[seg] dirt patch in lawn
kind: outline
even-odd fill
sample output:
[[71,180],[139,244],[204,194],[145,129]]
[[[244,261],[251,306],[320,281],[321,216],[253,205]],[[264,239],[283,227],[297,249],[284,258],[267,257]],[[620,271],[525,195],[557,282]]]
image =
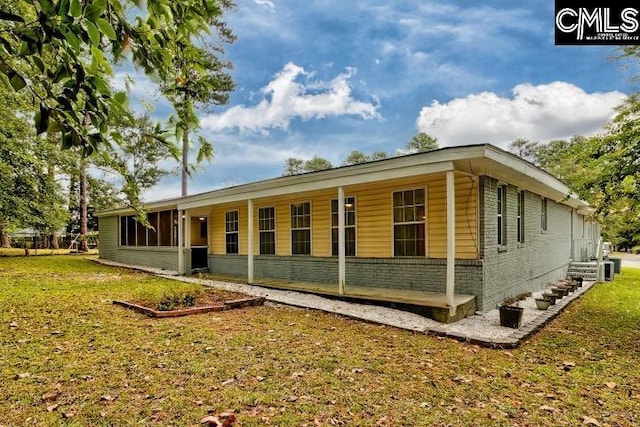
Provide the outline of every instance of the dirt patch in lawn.
[[245,307],[263,305],[265,301],[265,297],[251,297],[244,294],[227,291],[218,291],[193,288],[186,290],[167,292],[160,295],[150,295],[129,301],[114,300],[113,303],[145,314],[151,317],[161,318],[168,317],[177,317]]

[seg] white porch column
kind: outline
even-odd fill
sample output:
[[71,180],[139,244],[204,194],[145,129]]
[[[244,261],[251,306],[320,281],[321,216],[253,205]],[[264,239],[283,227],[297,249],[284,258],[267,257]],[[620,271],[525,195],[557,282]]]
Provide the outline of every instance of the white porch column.
[[248,233],[247,242],[248,240],[247,259],[248,264],[247,267],[247,280],[249,284],[253,283],[254,277],[254,221],[254,217],[253,200],[249,198],[248,203],[248,213],[247,217],[248,225]]
[[446,296],[447,304],[450,308],[450,314],[454,316],[456,309],[454,303],[455,279],[455,179],[454,170],[446,171],[446,193],[447,227],[447,253],[446,286]]
[[338,187],[338,271],[339,275],[338,279],[339,289],[339,294],[344,294],[345,279],[346,275],[345,252],[345,199],[343,186]]
[[184,223],[185,231],[184,229],[185,241],[184,246],[188,251],[191,247],[191,232],[192,234],[191,225],[191,221],[190,212],[188,209],[184,210]]
[[182,215],[184,214],[184,210],[178,210],[178,237],[177,241],[178,253],[178,274],[183,276],[184,272],[184,262],[183,241],[183,233],[184,235]]

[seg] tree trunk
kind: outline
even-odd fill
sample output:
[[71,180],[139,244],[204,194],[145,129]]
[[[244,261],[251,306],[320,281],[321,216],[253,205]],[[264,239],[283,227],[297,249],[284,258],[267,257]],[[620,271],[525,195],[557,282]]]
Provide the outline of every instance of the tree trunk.
[[0,223],[0,247],[5,248],[11,248],[9,236],[3,223]]
[[80,230],[81,238],[79,242],[78,249],[81,252],[88,252],[88,246],[86,238],[88,233],[88,223],[87,206],[88,202],[87,179],[87,166],[86,161],[82,160],[79,185],[80,189]]
[[181,189],[182,197],[188,196],[187,195],[188,166],[189,144],[189,129],[185,128],[183,133],[182,156],[182,172]]
[[55,234],[52,234],[51,239],[51,247],[54,249],[59,249],[59,236]]

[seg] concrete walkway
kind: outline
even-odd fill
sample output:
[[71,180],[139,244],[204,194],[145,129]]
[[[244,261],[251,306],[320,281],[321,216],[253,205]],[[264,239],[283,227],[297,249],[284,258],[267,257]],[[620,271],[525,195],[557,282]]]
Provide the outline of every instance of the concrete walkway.
[[545,311],[537,310],[535,304],[535,298],[541,296],[542,291],[536,292],[530,297],[518,303],[524,310],[522,328],[514,329],[499,326],[499,313],[497,309],[479,315],[475,315],[450,324],[444,324],[416,314],[400,310],[373,305],[342,301],[312,294],[286,290],[280,290],[260,286],[180,276],[168,271],[142,266],[133,266],[106,260],[98,259],[97,262],[107,265],[145,271],[168,279],[199,284],[217,289],[232,291],[254,296],[263,296],[269,301],[294,306],[320,310],[366,321],[373,322],[404,329],[443,336],[492,348],[515,348],[525,339],[537,331],[562,312],[563,309],[593,286],[594,282],[585,282],[582,288],[562,299]]

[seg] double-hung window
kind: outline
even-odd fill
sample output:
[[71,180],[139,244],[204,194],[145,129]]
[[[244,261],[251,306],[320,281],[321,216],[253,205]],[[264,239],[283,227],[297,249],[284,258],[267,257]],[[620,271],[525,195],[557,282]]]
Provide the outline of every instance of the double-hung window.
[[295,203],[291,204],[291,253],[294,255],[311,255],[311,202],[304,202],[302,203]]
[[504,184],[497,187],[497,241],[498,245],[502,246],[506,246],[507,242],[507,223],[506,219],[507,205],[507,188]]
[[393,220],[394,242],[394,256],[425,256],[425,189],[413,189],[393,193]]
[[258,209],[259,225],[259,247],[261,255],[273,255],[276,253],[275,234],[275,207],[264,207]]
[[227,211],[225,214],[225,227],[226,249],[227,254],[239,254],[239,215],[237,209],[232,211]]
[[525,211],[525,191],[518,191],[517,206],[517,243],[524,243],[525,239],[525,219],[524,215]]
[[[356,256],[356,214],[355,197],[345,197],[345,204],[345,256]],[[331,233],[332,253],[333,257],[338,255],[338,232],[339,234],[338,222],[339,218],[338,213],[338,199],[331,200]]]

